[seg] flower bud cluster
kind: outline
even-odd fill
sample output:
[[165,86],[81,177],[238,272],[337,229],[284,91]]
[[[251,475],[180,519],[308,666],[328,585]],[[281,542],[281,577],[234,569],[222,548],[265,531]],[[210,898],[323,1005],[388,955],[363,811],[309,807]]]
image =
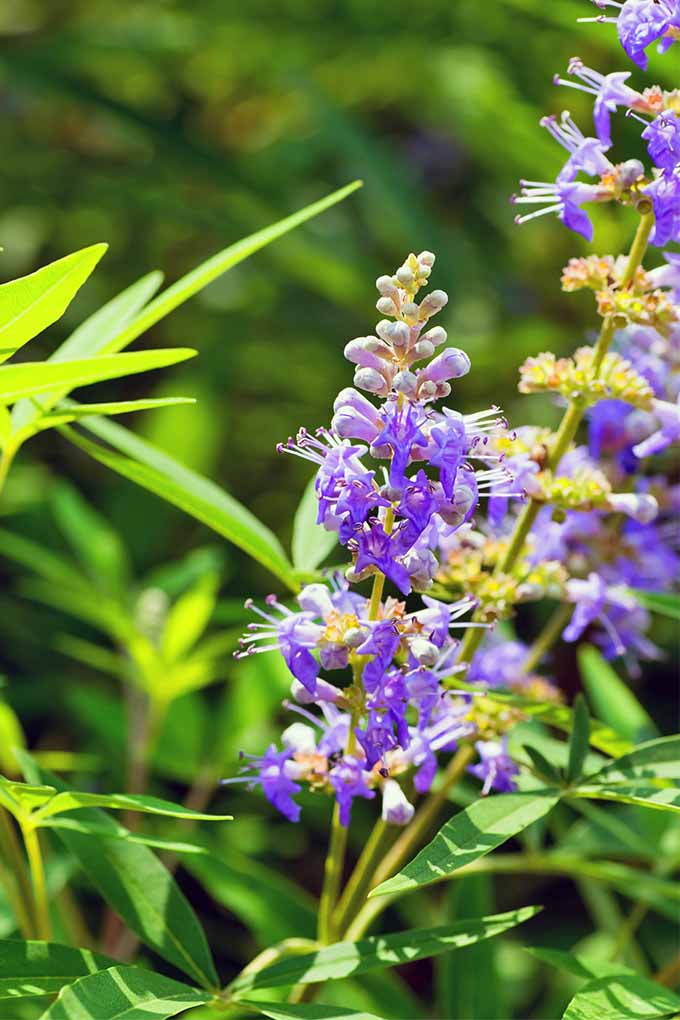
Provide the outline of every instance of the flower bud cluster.
[[645,377],[637,372],[632,363],[614,351],[606,354],[597,372],[594,363],[595,353],[593,347],[580,347],[571,358],[558,358],[551,352],[544,352],[534,357],[529,357],[520,368],[519,392],[527,393],[554,392],[571,401],[578,401],[586,405],[592,405],[603,399],[622,401],[643,410],[651,410],[655,392]]

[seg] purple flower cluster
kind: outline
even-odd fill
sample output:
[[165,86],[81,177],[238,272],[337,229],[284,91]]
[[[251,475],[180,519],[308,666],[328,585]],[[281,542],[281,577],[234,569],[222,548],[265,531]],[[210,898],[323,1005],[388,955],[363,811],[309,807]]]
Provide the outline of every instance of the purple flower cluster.
[[[568,67],[569,78],[555,76],[554,83],[592,95],[595,136],[585,136],[565,110],[559,118],[548,116],[540,122],[569,154],[555,181],[521,181],[521,193],[511,198],[514,203],[540,206],[536,211],[516,217],[516,222],[522,223],[552,212],[570,229],[592,241],[593,225],[584,205],[611,201],[636,202],[645,197],[652,203],[655,219],[651,242],[660,247],[680,239],[680,101],[677,91],[667,92],[656,85],[639,92],[628,83],[630,72],[601,73],[584,65],[580,58],[572,58]],[[646,46],[660,38],[663,51],[680,37],[680,0],[627,0],[626,4],[611,0],[593,0],[600,6],[619,8],[617,18],[602,17],[594,20],[616,21],[624,49],[639,66],[646,68]],[[611,117],[620,107],[642,124],[641,138],[646,144],[651,166],[649,172],[637,158],[619,164],[612,163],[606,154],[612,147]]]

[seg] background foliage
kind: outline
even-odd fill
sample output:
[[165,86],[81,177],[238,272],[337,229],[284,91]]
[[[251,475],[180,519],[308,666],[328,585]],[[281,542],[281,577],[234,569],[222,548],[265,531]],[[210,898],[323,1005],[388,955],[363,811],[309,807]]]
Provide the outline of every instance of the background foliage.
[[[69,251],[107,239],[111,250],[62,320],[32,345],[32,357],[45,356],[88,314],[145,272],[160,268],[171,282],[214,251],[359,176],[366,184],[357,195],[231,271],[150,331],[145,346],[196,346],[201,356],[167,373],[126,383],[126,397],[191,394],[198,404],[161,409],[135,419],[135,430],[237,495],[290,546],[292,517],[309,474],[295,459],[277,457],[274,444],[298,426],[325,423],[333,396],[350,379],[341,346],[375,322],[373,278],[398,265],[408,250],[438,252],[434,283],[451,294],[442,324],[473,361],[473,372],[453,393],[462,411],[499,402],[514,420],[554,423],[558,412],[540,399],[516,402],[516,365],[537,350],[571,351],[592,323],[589,301],[560,294],[559,269],[583,243],[546,217],[518,234],[507,199],[520,176],[550,177],[560,157],[536,121],[565,102],[550,82],[577,42],[586,64],[613,71],[620,51],[612,30],[576,25],[586,0],[498,0],[488,5],[432,0],[421,6],[401,0],[250,0],[248,5],[111,0],[9,0],[0,11],[1,278],[23,275]],[[221,593],[209,632],[228,650],[244,594],[268,591],[266,573],[179,511],[115,476],[51,434],[24,451],[11,479],[2,524],[78,562],[100,592],[120,598],[133,616],[152,611],[159,591],[173,601],[197,578]],[[70,765],[108,790],[124,787],[125,735],[120,685],[92,655],[93,628],[64,613],[53,584],[51,605],[38,608],[25,571],[6,564],[0,604],[0,662],[8,680],[7,694],[37,747],[81,752]],[[180,881],[201,914],[226,976],[269,940],[312,933],[312,909],[264,867],[273,864],[316,891],[322,867],[326,804],[309,804],[306,827],[286,825],[257,798],[231,791],[214,806],[239,816],[238,825],[210,829],[223,860],[189,859]],[[172,707],[155,756],[155,791],[178,799],[197,772],[233,773],[238,750],[259,751],[273,733],[272,711],[287,683],[270,658],[236,665],[223,655],[210,660],[204,680],[220,681]],[[602,938],[612,938],[625,916],[625,881],[602,887],[577,878],[585,906],[579,905],[568,877],[535,878],[479,875],[430,898],[414,895],[397,908],[424,924],[548,899],[561,918],[560,944],[568,945],[597,926]],[[566,995],[540,962],[505,943],[480,945],[439,960],[438,1009],[442,1016],[547,1016]],[[674,662],[670,659],[649,669],[643,699],[661,733],[674,729]],[[652,964],[667,957],[671,921],[655,914],[641,920],[640,938]],[[597,212],[596,237],[602,250],[623,250],[633,225],[603,209]],[[666,822],[623,808],[620,817],[651,858]],[[479,968],[500,967],[507,1001],[464,984],[471,960]],[[571,847],[602,839],[601,820],[586,808]],[[575,658],[562,647],[556,673],[570,696],[578,686]],[[430,987],[431,963],[416,963],[403,973],[415,992]],[[57,473],[72,478],[98,515],[94,518],[72,490],[53,481]],[[671,87],[669,64],[652,57],[653,78]],[[673,623],[659,619],[657,639],[673,648]],[[116,383],[94,388],[89,399],[114,399]],[[269,909],[251,890],[257,882],[267,889]],[[586,97],[573,96],[572,112],[586,111]],[[360,993],[337,988],[338,1003]]]

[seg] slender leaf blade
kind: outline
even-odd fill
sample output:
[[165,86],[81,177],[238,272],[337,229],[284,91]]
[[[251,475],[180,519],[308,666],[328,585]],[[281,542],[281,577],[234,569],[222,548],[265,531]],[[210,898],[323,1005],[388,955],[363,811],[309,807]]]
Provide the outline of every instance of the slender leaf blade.
[[588,786],[577,788],[571,793],[575,796],[631,804],[652,809],[661,810],[673,813],[680,813],[680,789],[673,787],[662,788],[651,786]]
[[12,999],[45,995],[61,991],[62,987],[83,976],[111,967],[116,962],[109,958],[91,951],[43,941],[1,940],[0,945],[0,999]]
[[0,364],[6,360],[22,346],[60,318],[81,286],[90,275],[108,247],[106,244],[95,244],[58,260],[29,275],[0,285]]
[[40,1020],[124,1020],[148,1020],[153,1017],[157,1020],[166,1020],[190,1008],[204,1004],[210,1000],[210,996],[202,991],[140,967],[128,966],[114,966],[78,980],[62,989],[57,1000],[42,1014]]
[[594,775],[588,777],[588,784],[608,785],[614,783],[626,783],[648,779],[667,779],[680,780],[680,735],[674,735],[646,742],[610,763]]
[[316,522],[318,507],[314,476],[312,477],[306,487],[295,514],[293,525],[292,545],[291,549],[294,568],[302,573],[314,571],[327,557],[337,544],[337,534],[327,530]]
[[529,793],[510,793],[477,800],[447,822],[430,843],[400,872],[371,891],[369,897],[403,893],[444,879],[465,865],[487,854],[540,818],[548,814],[560,799],[559,791],[548,790]]
[[540,907],[527,907],[507,913],[463,920],[449,925],[426,929],[416,929],[394,934],[370,937],[358,942],[342,942],[319,949],[316,953],[290,956],[257,972],[245,972],[232,983],[229,990],[235,995],[263,988],[270,988],[296,984],[310,984],[353,977],[370,970],[380,969],[434,956],[454,949],[472,945],[484,939],[496,936],[528,920],[539,912]]
[[587,705],[584,696],[580,693],[576,698],[574,704],[574,723],[569,742],[569,753],[566,773],[566,777],[569,782],[573,782],[581,773],[589,745],[590,722]]
[[315,1003],[307,1003],[291,1004],[284,1002],[267,1003],[262,1001],[248,1000],[242,1000],[243,1004],[262,1014],[275,1020],[383,1020],[376,1015],[362,1010],[348,1009],[338,1006]]
[[680,595],[673,593],[657,592],[659,593],[635,590],[634,593],[639,602],[649,610],[674,620],[680,620]]
[[680,997],[668,989],[636,974],[623,974],[596,979],[585,986],[570,1002],[563,1016],[563,1020],[654,1020],[676,1014],[680,1009]]
[[623,681],[598,649],[591,645],[584,644],[578,647],[578,662],[583,684],[594,711],[617,732],[634,743],[655,737],[658,733],[656,726],[630,689]]
[[68,438],[101,463],[182,509],[232,542],[270,570],[293,590],[299,590],[299,585],[294,570],[276,536],[240,503],[209,480],[179,463],[168,455],[135,436],[118,424],[102,419],[93,418],[85,422],[87,429],[120,452],[112,452],[68,430],[63,430]]
[[36,363],[26,362],[0,367],[0,403],[9,404],[21,397],[36,395],[53,389],[55,385],[66,384],[73,388],[170,366],[184,361],[195,356],[197,352],[186,348],[144,351],[112,355],[98,355],[94,357],[59,363],[41,362]]
[[61,813],[83,808],[100,807],[115,810],[133,811],[197,821],[202,820],[224,821],[233,819],[231,815],[213,815],[194,811],[183,806],[148,795],[128,794],[99,794],[75,791],[65,791],[54,795],[34,817],[42,820]]

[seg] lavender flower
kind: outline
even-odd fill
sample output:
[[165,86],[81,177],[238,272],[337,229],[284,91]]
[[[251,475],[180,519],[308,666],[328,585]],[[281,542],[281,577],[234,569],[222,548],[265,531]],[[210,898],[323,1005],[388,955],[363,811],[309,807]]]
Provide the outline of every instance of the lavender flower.
[[680,0],[593,0],[596,6],[602,9],[616,8],[619,13],[615,16],[601,16],[589,19],[583,18],[578,20],[616,24],[619,39],[624,50],[631,60],[644,71],[647,67],[648,60],[646,50],[653,42],[659,41],[659,52],[665,53],[680,35]]

